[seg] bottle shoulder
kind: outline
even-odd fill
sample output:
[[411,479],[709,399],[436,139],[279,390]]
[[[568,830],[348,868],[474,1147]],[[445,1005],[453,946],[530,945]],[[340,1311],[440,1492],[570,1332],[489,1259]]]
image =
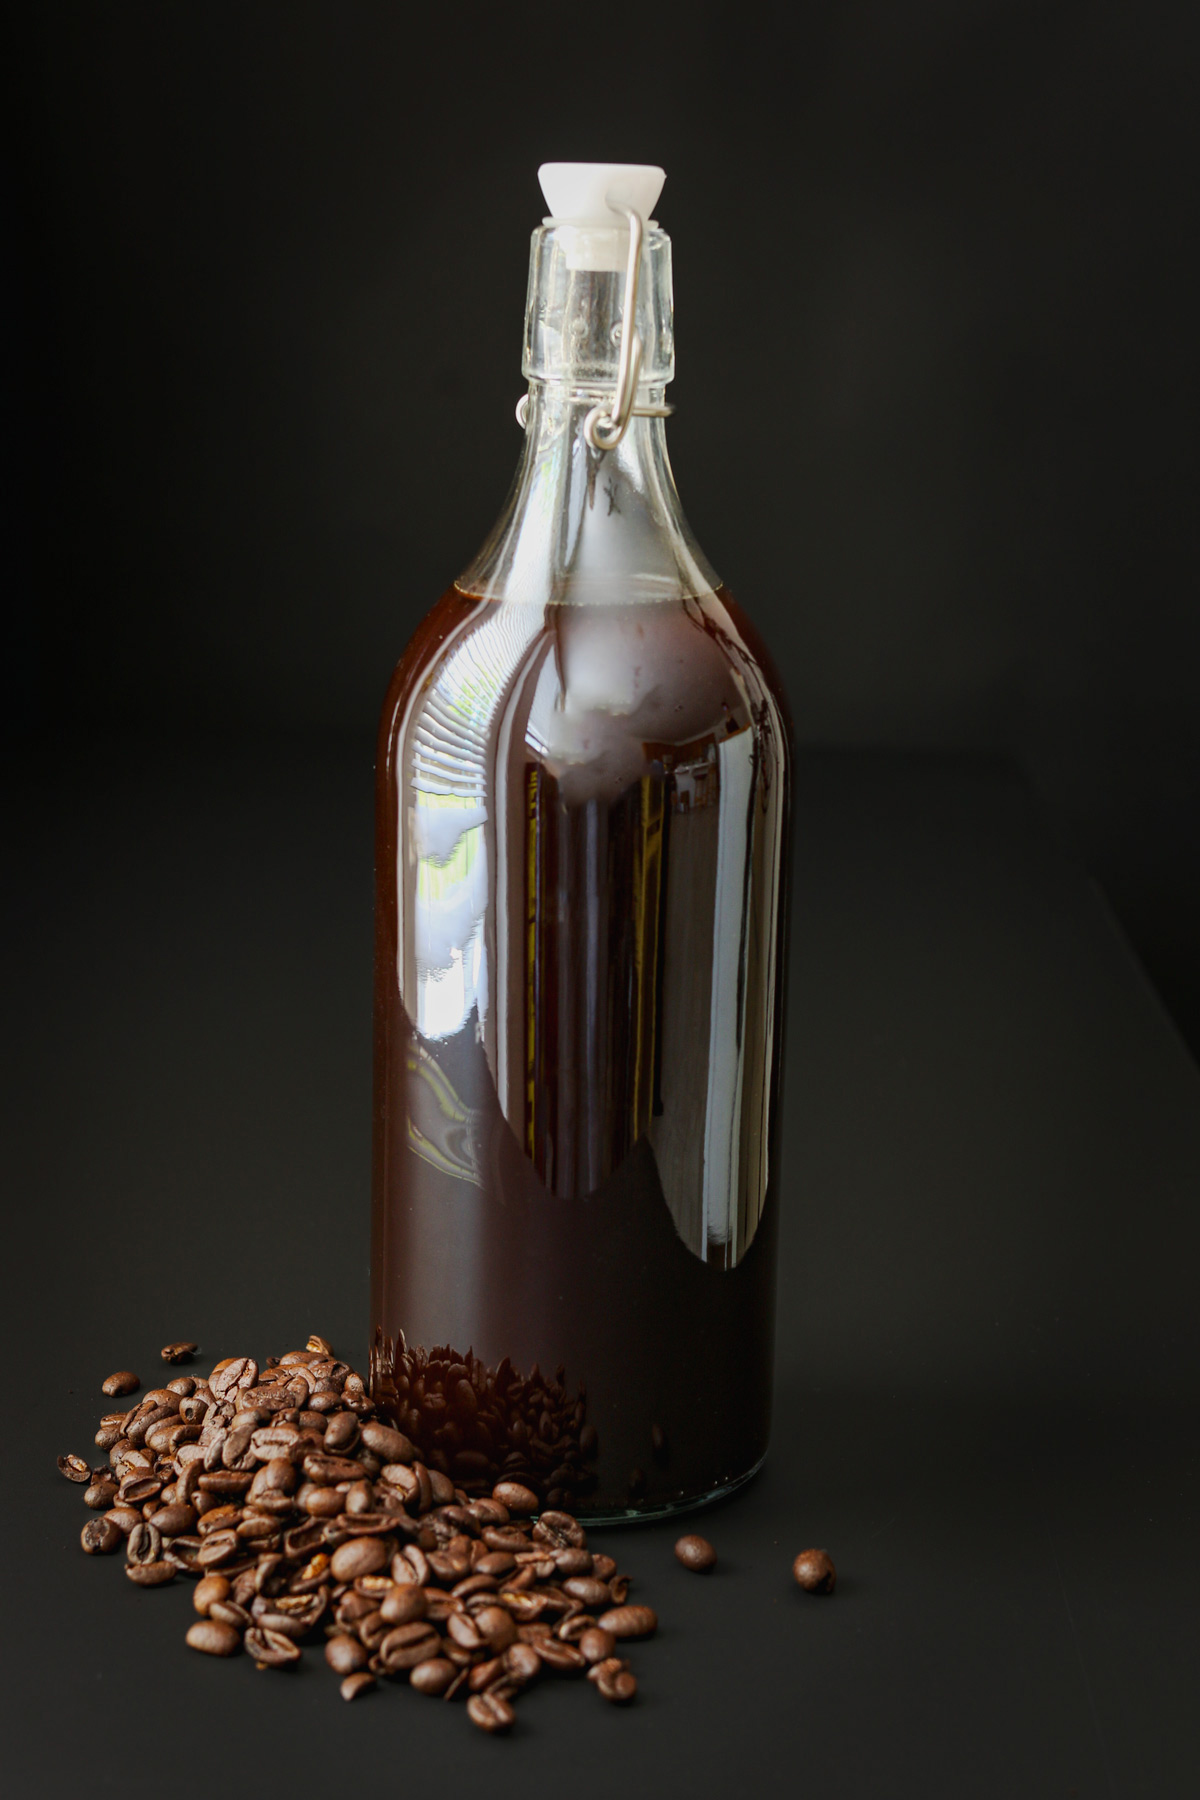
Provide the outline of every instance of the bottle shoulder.
[[692,758],[745,730],[771,740],[777,754],[789,762],[792,731],[787,702],[774,665],[754,626],[724,588],[683,600],[533,604],[485,599],[453,586],[440,598],[414,634],[393,675],[381,718],[380,764],[391,766],[415,734],[438,755],[455,759],[457,742],[474,758],[501,732],[510,741],[515,730],[532,759],[568,770],[614,758],[623,768],[632,754],[657,762]]

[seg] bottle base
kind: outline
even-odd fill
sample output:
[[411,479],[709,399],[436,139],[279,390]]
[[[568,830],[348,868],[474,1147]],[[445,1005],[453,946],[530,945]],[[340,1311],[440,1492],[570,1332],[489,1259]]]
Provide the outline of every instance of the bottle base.
[[650,1502],[645,1505],[610,1509],[580,1505],[573,1514],[581,1525],[598,1529],[651,1522],[693,1512],[714,1504],[734,1494],[746,1485],[759,1473],[766,1459],[766,1452],[744,1473],[701,1494],[665,1502]]

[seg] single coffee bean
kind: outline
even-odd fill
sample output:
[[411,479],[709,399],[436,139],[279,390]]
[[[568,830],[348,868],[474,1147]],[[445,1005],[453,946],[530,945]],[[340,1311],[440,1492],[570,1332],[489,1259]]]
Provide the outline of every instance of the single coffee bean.
[[111,1507],[117,1495],[117,1484],[106,1476],[91,1482],[85,1491],[83,1497],[85,1505],[94,1510],[105,1510]]
[[108,1554],[114,1552],[123,1540],[123,1534],[114,1521],[106,1515],[88,1520],[81,1533],[81,1541],[84,1551],[90,1554]]
[[119,1504],[110,1508],[104,1516],[112,1520],[125,1537],[143,1520],[141,1514],[132,1507]]
[[610,1579],[608,1585],[611,1598],[614,1605],[620,1606],[624,1605],[630,1586],[630,1579],[628,1575],[618,1574]]
[[130,1533],[126,1542],[126,1555],[130,1564],[149,1564],[157,1561],[161,1555],[162,1547],[162,1538],[158,1528],[143,1519]]
[[365,1667],[368,1659],[368,1652],[357,1638],[341,1633],[328,1639],[325,1648],[325,1661],[334,1672],[340,1675],[349,1675]]
[[492,1490],[492,1498],[502,1504],[513,1518],[529,1517],[538,1511],[539,1503],[537,1495],[527,1487],[517,1482],[508,1480],[499,1482]]
[[193,1604],[198,1615],[207,1616],[211,1604],[226,1602],[232,1586],[226,1577],[215,1574],[209,1574],[200,1579],[193,1592]]
[[90,1484],[93,1480],[90,1466],[85,1460],[72,1453],[57,1457],[57,1465],[61,1474],[74,1483]]
[[[339,1454],[350,1449],[358,1440],[360,1433],[358,1421],[352,1412],[343,1412],[329,1416],[323,1439],[323,1450],[330,1454]],[[317,1419],[324,1415],[316,1414]]]
[[199,1347],[195,1342],[178,1342],[164,1346],[160,1352],[162,1360],[170,1364],[179,1364],[190,1360],[196,1353]]
[[163,1585],[175,1579],[177,1572],[177,1564],[163,1560],[148,1562],[126,1562],[125,1575],[138,1586],[155,1587]]
[[361,1436],[363,1444],[380,1458],[383,1463],[412,1464],[416,1454],[413,1444],[404,1434],[375,1420],[367,1419],[361,1425]]
[[510,1644],[503,1654],[502,1660],[505,1673],[512,1680],[523,1686],[537,1677],[541,1670],[542,1662],[537,1650],[529,1643],[518,1641]]
[[193,1507],[186,1504],[175,1503],[159,1507],[152,1515],[149,1522],[164,1536],[172,1537],[193,1531],[197,1523],[197,1515]]
[[305,1347],[306,1351],[315,1355],[319,1358],[332,1359],[334,1353],[328,1341],[318,1334],[309,1334]]
[[614,1674],[600,1677],[595,1684],[602,1697],[611,1703],[626,1704],[633,1700],[637,1691],[637,1682],[635,1676],[627,1669]]
[[434,1697],[442,1696],[454,1680],[457,1672],[453,1664],[445,1657],[433,1657],[412,1669],[410,1676],[410,1685],[419,1692]]
[[684,1567],[697,1572],[706,1572],[712,1569],[717,1559],[715,1549],[708,1540],[698,1534],[689,1534],[679,1538],[674,1547],[675,1556]]
[[562,1583],[562,1591],[572,1599],[577,1600],[585,1607],[596,1607],[605,1605],[610,1599],[609,1585],[592,1577],[571,1577]]
[[586,1534],[572,1515],[556,1510],[543,1511],[533,1529],[534,1543],[544,1543],[555,1549],[570,1547],[583,1548],[586,1544]]
[[646,1637],[653,1634],[657,1627],[657,1616],[653,1609],[644,1605],[619,1605],[600,1615],[597,1621],[598,1627],[611,1632],[617,1639]]
[[504,1607],[493,1604],[479,1607],[473,1614],[473,1623],[476,1630],[491,1650],[498,1654],[502,1652],[515,1642],[517,1637],[516,1623],[511,1614]]
[[299,1645],[286,1635],[259,1625],[246,1630],[243,1639],[243,1647],[260,1668],[280,1668],[293,1666],[300,1661],[302,1653]]
[[578,1648],[588,1664],[595,1664],[613,1656],[617,1640],[613,1633],[596,1625],[592,1625],[586,1629],[578,1639]]
[[410,1669],[440,1653],[442,1649],[442,1641],[434,1626],[424,1621],[398,1627],[386,1634],[379,1644],[379,1653],[389,1670]]
[[587,1677],[588,1681],[595,1684],[629,1668],[629,1660],[613,1656],[595,1664],[588,1670]]
[[598,1579],[609,1581],[617,1574],[617,1565],[614,1559],[600,1553],[596,1553],[593,1558],[593,1572]]
[[376,1685],[376,1677],[364,1669],[347,1676],[340,1684],[341,1697],[346,1701],[352,1701]]
[[822,1549],[810,1549],[800,1553],[794,1560],[792,1571],[795,1580],[801,1588],[810,1593],[831,1594],[836,1587],[836,1570],[827,1552]]
[[380,1611],[385,1622],[391,1626],[411,1623],[424,1617],[428,1609],[428,1602],[423,1588],[414,1583],[398,1586],[393,1586],[380,1603]]
[[351,1581],[359,1576],[373,1574],[387,1565],[391,1554],[391,1546],[382,1538],[371,1536],[354,1538],[334,1551],[331,1561],[331,1575],[335,1581]]
[[515,1714],[509,1703],[494,1693],[488,1692],[471,1695],[467,1703],[468,1716],[477,1727],[489,1733],[496,1733],[508,1731],[515,1721]]
[[258,1365],[252,1357],[225,1358],[217,1364],[209,1378],[209,1386],[216,1400],[223,1400],[235,1395],[238,1391],[254,1386],[258,1377]]
[[217,1622],[204,1619],[193,1624],[187,1631],[185,1640],[189,1647],[207,1654],[219,1656],[229,1656],[241,1648],[241,1636],[233,1627]]
[[194,1377],[184,1375],[172,1378],[165,1384],[168,1391],[177,1395],[181,1400],[193,1396],[196,1386]]
[[131,1371],[125,1370],[110,1374],[102,1384],[102,1390],[105,1395],[112,1397],[135,1393],[140,1386],[140,1378]]

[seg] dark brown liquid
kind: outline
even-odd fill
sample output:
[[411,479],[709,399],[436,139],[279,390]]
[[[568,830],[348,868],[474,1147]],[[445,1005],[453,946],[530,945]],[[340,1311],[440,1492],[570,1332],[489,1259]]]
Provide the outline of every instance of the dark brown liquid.
[[725,592],[688,601],[538,606],[486,602],[451,590],[427,617],[396,672],[384,709],[378,765],[375,1186],[372,1285],[375,1390],[431,1463],[474,1492],[509,1474],[584,1516],[666,1509],[727,1487],[753,1470],[766,1450],[771,1392],[788,820],[788,728],[782,695],[751,629]]

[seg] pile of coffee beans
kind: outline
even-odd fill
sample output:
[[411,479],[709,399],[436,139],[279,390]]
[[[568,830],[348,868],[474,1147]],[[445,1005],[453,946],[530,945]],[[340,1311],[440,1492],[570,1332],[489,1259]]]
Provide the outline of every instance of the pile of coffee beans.
[[[628,1640],[651,1636],[658,1623],[652,1608],[627,1601],[631,1582],[610,1557],[589,1551],[584,1530],[568,1511],[544,1507],[538,1492],[509,1474],[483,1493],[420,1460],[410,1438],[381,1419],[361,1377],[315,1335],[304,1348],[259,1364],[250,1356],[224,1358],[204,1377],[177,1375],[130,1407],[104,1415],[94,1442],[108,1457],[98,1468],[72,1453],[58,1459],[62,1474],[85,1488],[83,1499],[94,1515],[80,1533],[85,1552],[104,1555],[125,1547],[125,1575],[137,1585],[156,1588],[182,1576],[195,1578],[195,1621],[185,1636],[192,1649],[219,1657],[245,1651],[261,1669],[287,1668],[299,1662],[305,1642],[320,1642],[345,1699],[354,1699],[382,1678],[407,1683],[423,1695],[465,1699],[469,1719],[485,1732],[505,1732],[514,1721],[513,1702],[530,1683],[547,1674],[585,1675],[601,1697],[618,1705],[633,1700],[638,1684],[622,1651]],[[107,1396],[129,1398],[141,1386],[135,1374],[121,1370],[102,1384]],[[190,1361],[198,1346],[180,1342],[162,1350],[168,1365]]]

